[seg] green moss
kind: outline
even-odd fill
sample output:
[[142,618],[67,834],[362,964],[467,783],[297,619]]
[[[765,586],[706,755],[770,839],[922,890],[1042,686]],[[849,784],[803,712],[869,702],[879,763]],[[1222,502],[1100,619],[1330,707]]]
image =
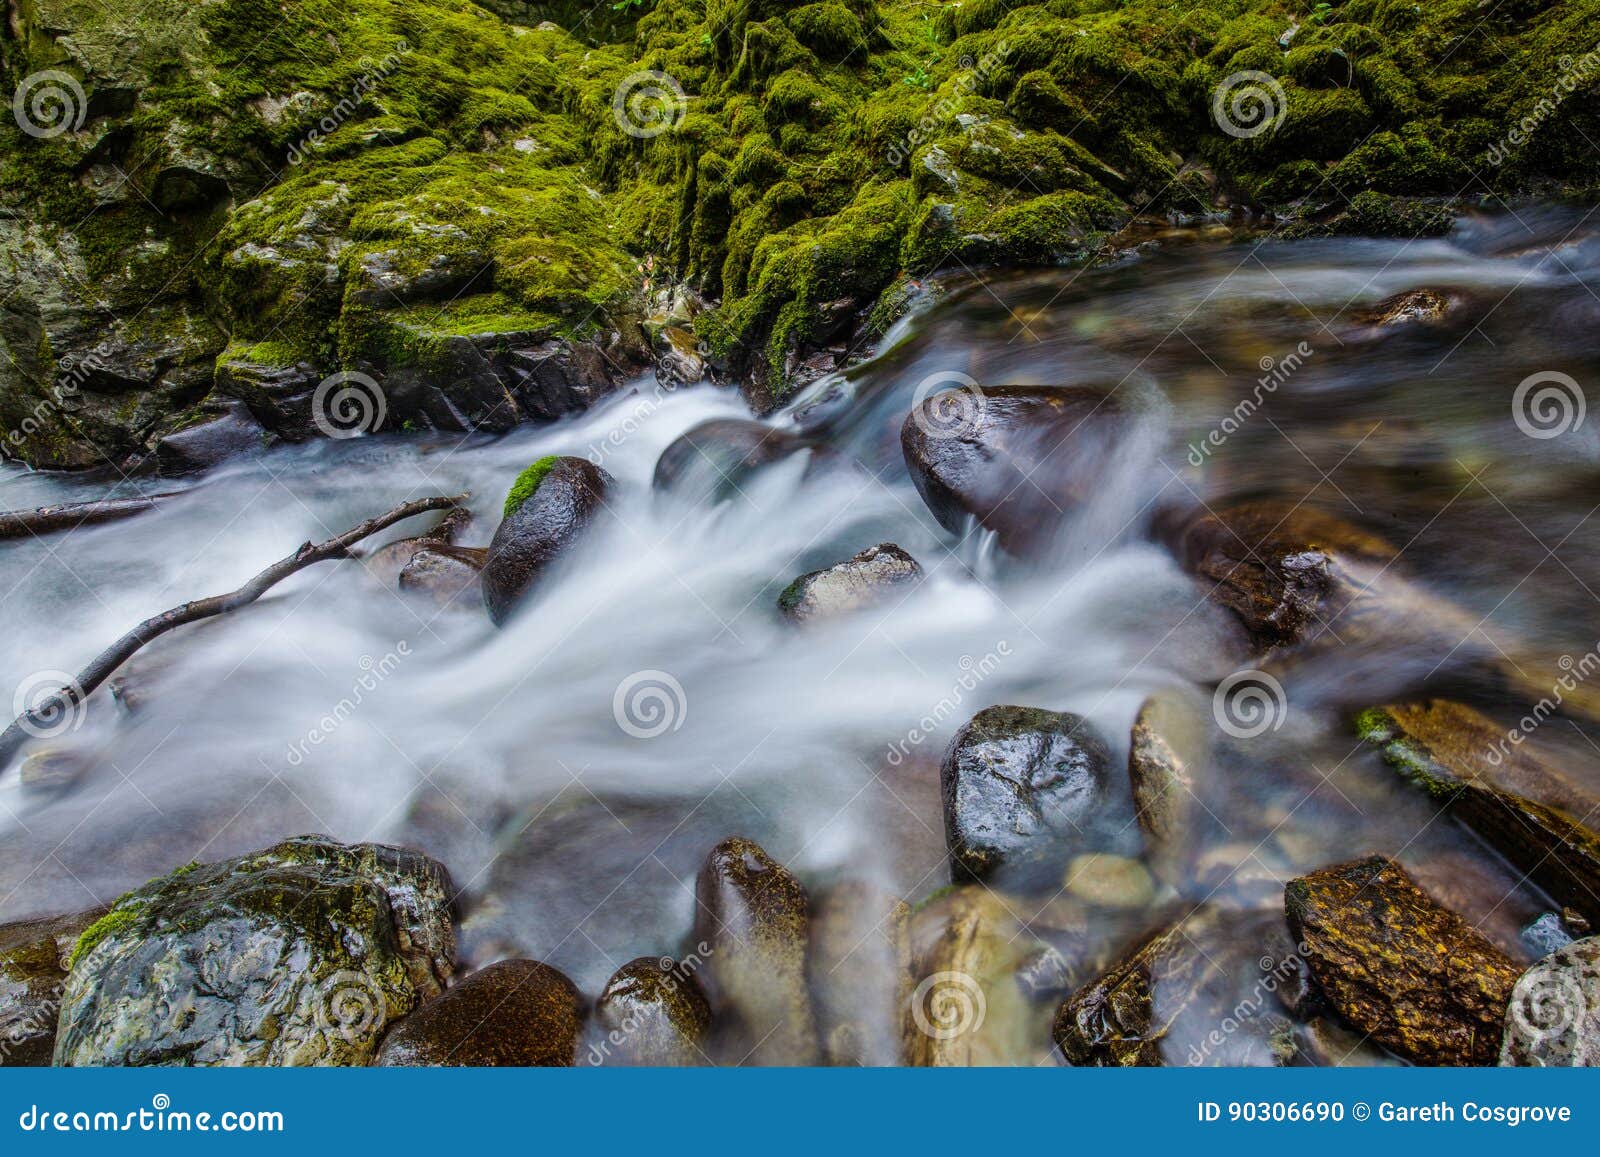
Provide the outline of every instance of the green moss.
[[69,970],[74,967],[100,943],[109,937],[129,930],[138,924],[143,914],[145,905],[139,901],[125,896],[117,902],[110,911],[90,925],[81,933],[69,957]]
[[519,475],[508,494],[503,511],[503,517],[510,517],[533,495],[558,460],[558,456],[552,455],[537,460],[529,466]]

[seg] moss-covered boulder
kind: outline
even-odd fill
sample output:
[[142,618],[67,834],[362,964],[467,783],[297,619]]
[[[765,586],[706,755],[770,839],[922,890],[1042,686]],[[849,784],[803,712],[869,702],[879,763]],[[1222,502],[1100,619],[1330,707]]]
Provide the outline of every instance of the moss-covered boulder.
[[1151,1067],[1156,1066],[1272,1066],[1292,1063],[1298,1054],[1295,1027],[1275,993],[1293,986],[1294,954],[1282,923],[1272,912],[1236,912],[1204,907],[1143,940],[1112,968],[1068,997],[1057,1011],[1051,1036],[1067,1063],[1079,1066]]
[[1506,1007],[1522,969],[1457,914],[1439,905],[1392,859],[1375,856],[1318,871],[1291,881],[1284,891],[1288,924],[1320,994],[1340,1017],[1376,1043],[1415,1063],[1437,1065],[1485,1065],[1497,1058]]
[[52,1064],[61,999],[74,946],[84,929],[105,913],[103,908],[73,915],[0,925],[0,1066],[47,1066]]
[[556,969],[534,960],[505,960],[476,971],[395,1024],[386,1035],[373,1063],[381,1066],[528,1067],[555,1067],[575,1065],[581,1021],[581,997],[572,982]]
[[1047,548],[1063,515],[1082,506],[1110,476],[1130,423],[1120,402],[1106,392],[1084,388],[965,385],[931,393],[915,406],[902,425],[901,440],[905,460],[918,491],[942,526],[954,533],[964,532],[969,517],[998,535],[1001,545],[1011,553],[1030,554]]
[[1557,899],[1593,922],[1600,922],[1600,834],[1582,821],[1594,815],[1600,799],[1574,778],[1548,763],[1513,729],[1504,728],[1470,707],[1444,699],[1372,709],[1362,713],[1357,722],[1363,738],[1381,747],[1386,760],[1409,781],[1429,794],[1449,815],[1470,828]]
[[1027,707],[995,706],[979,712],[957,732],[943,758],[940,777],[952,877],[989,881],[1003,886],[1058,887],[1067,864],[1107,822],[1103,812],[1110,800],[1111,753],[1091,724],[1080,716]]
[[786,619],[798,623],[850,614],[893,598],[898,590],[903,598],[905,590],[922,579],[922,568],[911,556],[893,543],[884,543],[869,548],[834,566],[802,575],[787,586],[778,597],[778,608]]
[[453,887],[444,867],[415,852],[374,844],[345,845],[321,836],[302,836],[237,859],[180,869],[124,896],[77,940],[62,1001],[54,1062],[64,1065],[364,1065],[370,1062],[386,1027],[441,992],[455,965],[455,938],[450,909]]
[[713,1009],[728,1032],[720,1044],[729,1062],[762,1065],[810,1065],[820,1057],[816,1020],[807,981],[806,966],[810,934],[810,902],[801,881],[751,840],[734,836],[713,848],[696,878],[695,941],[709,945],[704,981]]
[[612,477],[585,458],[551,456],[538,460],[520,475],[507,497],[505,515],[490,543],[480,578],[486,608],[496,624],[503,623],[554,562],[578,542],[604,508]]
[[1600,937],[1590,937],[1564,946],[1539,961],[1518,980],[1507,1009],[1499,1062],[1503,1066],[1562,1067],[1600,1067]]
[[598,1065],[653,1066],[690,1066],[708,1063],[707,1045],[712,1023],[711,1008],[694,974],[706,963],[694,952],[681,961],[670,957],[642,957],[625,964],[608,980],[595,1005],[590,1045],[584,1055],[587,1062]]

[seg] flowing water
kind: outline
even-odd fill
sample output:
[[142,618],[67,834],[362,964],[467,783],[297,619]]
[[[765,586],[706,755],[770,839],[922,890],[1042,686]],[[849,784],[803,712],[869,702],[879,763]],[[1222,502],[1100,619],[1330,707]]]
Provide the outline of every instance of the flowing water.
[[[400,597],[353,562],[319,564],[245,611],[178,632],[139,656],[125,673],[132,712],[101,691],[53,746],[86,765],[70,786],[51,793],[0,777],[0,920],[90,907],[179,864],[234,855],[300,831],[420,844],[445,860],[462,892],[469,953],[529,952],[562,964],[590,995],[623,960],[678,949],[692,921],[693,863],[716,838],[744,830],[814,887],[862,876],[915,903],[949,882],[938,790],[938,760],[954,729],[986,704],[1021,703],[1084,714],[1124,762],[1132,717],[1153,689],[1188,689],[1204,705],[1214,684],[1244,661],[1230,614],[1211,606],[1150,533],[1156,513],[1173,502],[1271,496],[1337,513],[1405,547],[1399,567],[1497,638],[1516,637],[1530,654],[1582,656],[1600,640],[1597,418],[1550,438],[1513,408],[1514,390],[1530,374],[1559,370],[1581,385],[1600,383],[1600,236],[1588,214],[1541,206],[1465,220],[1444,240],[1269,242],[1220,230],[1169,235],[1109,268],[995,273],[945,281],[868,363],[816,385],[770,422],[811,432],[839,454],[788,459],[705,498],[651,489],[660,452],[705,419],[746,415],[734,393],[704,386],[659,395],[648,381],[571,420],[502,437],[387,436],[286,447],[209,475],[192,492],[150,514],[0,549],[0,665],[11,689],[49,671],[72,671],[145,615],[236,586],[278,556],[422,494],[472,492],[468,545],[486,544],[508,486],[524,464],[549,452],[592,456],[617,479],[609,519],[500,630],[474,605],[440,609]],[[1515,952],[1517,928],[1549,905],[1402,785],[1351,733],[1349,707],[1436,669],[1449,655],[1397,641],[1346,665],[1337,653],[1291,678],[1281,726],[1249,741],[1223,741],[1201,784],[1219,833],[1184,897],[1271,908],[1290,874],[1371,851],[1398,853],[1423,881],[1454,889],[1488,931]],[[988,384],[1088,385],[1111,390],[1139,417],[1087,505],[1063,521],[1056,549],[1027,566],[1004,557],[983,534],[949,535],[932,520],[906,475],[897,433],[915,395],[961,374]],[[778,621],[774,600],[790,579],[887,540],[919,558],[930,579],[879,611],[798,631]],[[107,482],[11,471],[0,480],[0,506],[19,508],[104,494]],[[1444,323],[1379,330],[1359,317],[1382,297],[1423,286],[1452,297]],[[1600,761],[1586,734],[1554,722],[1542,737],[1582,769]],[[1136,853],[1132,815],[1118,812],[1094,846]],[[1117,946],[1110,921],[1079,969]],[[1250,395],[1260,408],[1225,423]]]

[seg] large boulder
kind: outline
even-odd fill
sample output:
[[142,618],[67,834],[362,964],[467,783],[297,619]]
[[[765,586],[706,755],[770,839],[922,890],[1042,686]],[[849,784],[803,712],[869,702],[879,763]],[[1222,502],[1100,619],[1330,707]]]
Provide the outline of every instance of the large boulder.
[[806,977],[810,927],[810,901],[801,882],[753,841],[735,836],[714,847],[697,877],[695,939],[708,946],[705,985],[714,1012],[728,1022],[729,1034],[721,1044],[726,1062],[762,1065],[810,1065],[819,1060],[817,1026]]
[[594,1065],[655,1066],[693,1066],[709,1061],[706,1046],[712,1022],[711,1008],[694,974],[705,962],[694,953],[681,960],[670,957],[641,957],[626,964],[609,979],[594,1008],[593,1038],[584,1058]]
[[1470,828],[1554,897],[1600,925],[1600,834],[1579,819],[1595,815],[1600,798],[1548,763],[1527,744],[1511,742],[1508,731],[1472,708],[1451,701],[1436,700],[1367,710],[1358,718],[1362,737],[1380,746],[1387,761],[1412,783],[1430,794],[1450,816]]
[[483,596],[491,618],[500,625],[558,557],[578,541],[604,507],[607,491],[613,482],[609,474],[586,459],[568,456],[541,458],[521,474],[508,497],[504,517],[491,542],[481,576]]
[[415,852],[374,844],[343,845],[324,836],[302,836],[237,859],[180,869],[124,896],[76,944],[64,993],[54,1060],[62,1065],[365,1065],[371,1060],[386,1027],[441,991],[455,964],[455,938],[450,909],[453,888],[444,867]]
[[1522,969],[1472,926],[1423,892],[1398,863],[1379,855],[1295,878],[1284,890],[1288,924],[1320,994],[1344,1020],[1382,1046],[1415,1063],[1437,1065],[1485,1065],[1496,1059],[1506,1007]]
[[374,1061],[379,1066],[528,1067],[570,1066],[575,1064],[581,1021],[581,996],[570,980],[557,970],[534,960],[505,960],[473,973],[393,1026],[386,1035]]
[[1047,547],[1063,514],[1082,506],[1105,480],[1128,425],[1128,416],[1112,395],[1093,389],[1028,386],[970,386],[931,394],[911,411],[901,429],[902,450],[913,481],[932,513],[947,530],[961,534],[969,517],[998,535],[1002,547],[1013,554],[1028,554]]
[[1031,887],[1058,885],[1067,863],[1093,830],[1108,799],[1111,757],[1108,746],[1083,717],[1031,707],[997,706],[981,711],[957,732],[945,754],[940,770],[947,842],[954,876]]
[[103,908],[73,915],[0,925],[0,1066],[49,1066],[53,1056],[61,997],[66,982],[71,953],[81,933],[105,912]]
[[878,604],[920,581],[924,572],[914,559],[894,543],[884,543],[869,548],[834,566],[800,576],[782,591],[777,602],[781,613],[792,622],[804,622],[844,615]]
[[1507,1008],[1499,1061],[1500,1065],[1545,1067],[1600,1066],[1600,937],[1591,937],[1565,945],[1538,962],[1518,979]]

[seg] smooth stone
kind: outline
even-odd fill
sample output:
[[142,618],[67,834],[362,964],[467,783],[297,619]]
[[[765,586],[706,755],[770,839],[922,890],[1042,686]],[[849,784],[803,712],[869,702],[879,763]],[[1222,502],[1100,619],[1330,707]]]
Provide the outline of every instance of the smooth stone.
[[1377,855],[1296,878],[1284,890],[1289,927],[1325,1000],[1347,1023],[1407,1060],[1432,1065],[1485,1065],[1495,1061],[1504,1011],[1522,969],[1471,925],[1420,890],[1399,864]]
[[1103,853],[1088,853],[1074,858],[1069,865],[1066,876],[1066,890],[1088,903],[1103,908],[1143,908],[1152,903],[1155,897],[1155,883],[1148,868],[1137,859]]
[[405,538],[379,546],[362,560],[366,568],[381,585],[393,589],[398,583],[400,574],[419,551],[455,544],[472,520],[471,512],[463,507],[448,510],[429,530],[420,535]]
[[124,896],[84,934],[76,947],[62,1005],[54,1062],[64,1065],[363,1065],[370,1062],[386,1027],[441,991],[455,965],[455,939],[449,904],[455,891],[444,867],[415,852],[376,844],[346,845],[321,836],[301,836],[237,859],[179,869]]
[[999,706],[983,709],[957,732],[941,764],[941,786],[953,878],[998,879],[1024,886],[1047,883],[1056,887],[1071,855],[1095,826],[1095,815],[1106,804],[1111,755],[1106,745],[1083,717],[1031,707]]
[[156,443],[155,454],[159,472],[164,475],[180,475],[200,472],[233,459],[261,453],[270,437],[242,401],[233,400],[224,403],[220,411],[211,417],[161,438]]
[[1195,851],[1209,827],[1209,816],[1196,793],[1196,771],[1205,765],[1209,756],[1208,719],[1183,694],[1165,690],[1145,699],[1131,731],[1128,770],[1136,815],[1157,872],[1168,883],[1177,885],[1191,877]]
[[1003,550],[1016,555],[1032,555],[1049,545],[1062,518],[1082,506],[1112,470],[1129,417],[1111,394],[1095,389],[1034,386],[972,386],[929,395],[907,416],[901,429],[901,448],[915,486],[936,519],[951,533],[964,533],[969,517],[997,535]]
[[802,883],[751,840],[736,836],[717,845],[709,855],[696,880],[695,940],[709,945],[704,983],[716,1015],[736,1023],[731,1040],[724,1043],[727,1062],[760,1065],[811,1065],[820,1059],[816,1020],[807,984],[806,965],[810,934],[809,900]]
[[558,457],[533,492],[501,522],[490,544],[481,579],[485,604],[495,624],[502,624],[553,563],[576,544],[604,507],[606,493],[613,482],[610,475],[584,458]]
[[801,453],[831,458],[837,457],[819,443],[786,429],[747,419],[726,418],[709,420],[694,426],[669,444],[658,459],[653,473],[652,490],[699,502],[713,502],[733,497],[758,471]]
[[481,601],[480,575],[487,558],[487,550],[444,545],[423,548],[413,555],[398,576],[398,586],[401,591],[428,599],[440,610],[447,607],[472,608]]
[[380,1066],[525,1067],[572,1066],[576,1061],[581,1021],[581,996],[568,977],[540,961],[502,960],[467,976],[437,998],[420,1006],[388,1031],[373,1063]]
[[845,561],[823,570],[811,572],[796,579],[779,595],[778,604],[781,613],[792,622],[803,622],[845,615],[882,603],[897,592],[920,581],[924,573],[915,559],[893,543],[883,543],[862,551]]
[[909,907],[902,901],[859,879],[838,884],[820,894],[813,913],[808,967],[820,1034],[827,1063],[836,1066],[891,1066],[901,1063],[902,1028],[910,989]]
[[1570,942],[1539,961],[1518,980],[1507,1007],[1499,1060],[1501,1066],[1568,1067],[1600,1067],[1600,936]]
[[583,1058],[591,1065],[658,1066],[686,1067],[708,1063],[706,1049],[712,1022],[711,1008],[696,976],[706,963],[696,952],[679,959],[668,957],[642,957],[625,964],[609,979],[594,1008],[592,1037]]

